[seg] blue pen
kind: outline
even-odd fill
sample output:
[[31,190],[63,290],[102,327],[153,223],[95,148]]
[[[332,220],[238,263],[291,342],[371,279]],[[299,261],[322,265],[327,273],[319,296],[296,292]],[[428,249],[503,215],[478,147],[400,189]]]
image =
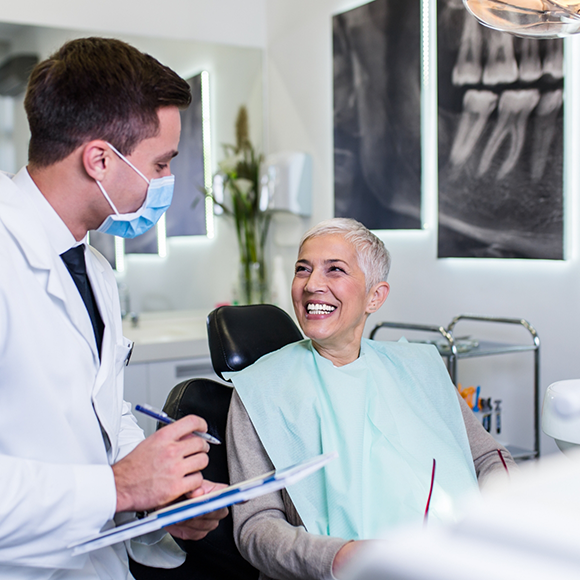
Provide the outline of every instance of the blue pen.
[[[175,422],[175,419],[172,418],[164,412],[155,408],[147,404],[140,405],[140,404],[135,405],[135,410],[147,415],[163,423],[168,424]],[[221,441],[209,434],[204,432],[194,431],[193,434],[207,441],[212,444],[220,445]]]

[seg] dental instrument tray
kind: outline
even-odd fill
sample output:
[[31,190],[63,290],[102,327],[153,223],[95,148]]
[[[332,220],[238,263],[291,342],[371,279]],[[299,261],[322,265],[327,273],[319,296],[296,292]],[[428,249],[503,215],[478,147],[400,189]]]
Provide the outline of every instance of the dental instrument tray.
[[[471,338],[472,337],[461,337],[455,339],[455,345],[458,353],[463,353],[468,352],[478,347],[479,347],[479,341]],[[438,340],[411,341],[413,342],[417,342],[429,344],[433,344],[441,354],[451,354],[451,347],[449,343],[446,339],[440,339]]]

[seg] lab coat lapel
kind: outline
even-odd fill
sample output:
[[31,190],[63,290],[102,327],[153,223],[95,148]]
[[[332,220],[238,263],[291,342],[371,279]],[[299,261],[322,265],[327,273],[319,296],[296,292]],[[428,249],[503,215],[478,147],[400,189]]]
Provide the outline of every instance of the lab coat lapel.
[[104,330],[102,347],[101,352],[101,363],[93,391],[95,397],[107,379],[108,374],[113,370],[114,362],[111,358],[111,353],[115,351],[114,346],[116,339],[115,317],[111,309],[114,302],[114,289],[109,281],[103,275],[103,267],[97,260],[93,259],[89,256],[91,249],[89,248],[86,255],[87,271],[97,305],[105,326]]
[[121,320],[119,309],[115,278],[111,275],[105,275],[105,267],[102,262],[103,258],[95,255],[94,249],[88,247],[86,254],[87,271],[97,305],[105,326],[104,331],[100,365],[93,388],[92,395],[93,407],[100,423],[108,454],[112,461],[117,456],[118,448],[118,434],[122,412],[122,391],[118,389],[118,377],[124,366],[129,346],[118,343],[122,336],[122,332],[119,327]]
[[65,265],[60,257],[54,253],[42,223],[37,218],[33,207],[10,178],[0,173],[0,193],[3,203],[3,214],[0,218],[6,227],[13,235],[30,267],[34,270],[46,272],[46,291],[57,300],[74,325],[92,349],[94,357],[98,358],[92,326],[83,301]]

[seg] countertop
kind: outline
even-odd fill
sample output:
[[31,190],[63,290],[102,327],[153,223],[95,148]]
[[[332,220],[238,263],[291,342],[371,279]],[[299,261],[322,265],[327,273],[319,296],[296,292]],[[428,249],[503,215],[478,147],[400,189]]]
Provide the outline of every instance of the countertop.
[[209,352],[206,327],[206,320],[209,313],[203,310],[186,310],[180,311],[145,312],[139,314],[137,326],[134,326],[132,322],[128,317],[123,320],[123,335],[135,343],[130,363],[143,363],[147,362],[204,357],[209,357]]

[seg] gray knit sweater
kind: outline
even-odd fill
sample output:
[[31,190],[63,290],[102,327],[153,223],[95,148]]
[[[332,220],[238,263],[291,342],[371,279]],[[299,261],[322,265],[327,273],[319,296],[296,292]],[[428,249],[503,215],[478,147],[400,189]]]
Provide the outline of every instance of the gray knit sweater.
[[[233,506],[234,536],[237,546],[244,558],[261,571],[260,580],[315,580],[332,578],[332,563],[336,554],[346,541],[340,538],[311,534],[307,532],[287,492],[283,491],[268,494],[242,504]],[[227,440],[229,473],[231,482],[236,483],[274,469],[268,456],[238,395],[234,391],[228,417]],[[513,469],[515,464],[508,451],[496,442],[492,436],[485,431],[474,414],[458,394],[476,471],[480,486],[493,471],[505,470],[496,450],[500,449],[509,469]]]

